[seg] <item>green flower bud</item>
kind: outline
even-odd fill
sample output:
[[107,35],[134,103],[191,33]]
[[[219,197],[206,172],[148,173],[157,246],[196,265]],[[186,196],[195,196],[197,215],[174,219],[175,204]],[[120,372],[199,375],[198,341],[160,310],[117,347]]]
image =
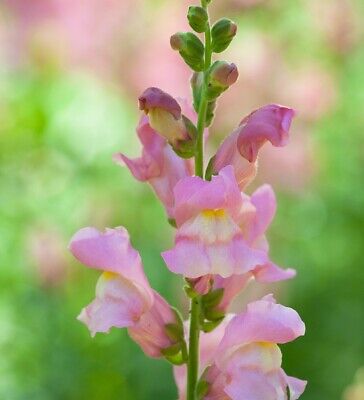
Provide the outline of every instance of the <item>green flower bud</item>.
[[232,21],[226,18],[222,18],[216,22],[212,28],[211,32],[212,44],[212,49],[215,53],[219,53],[225,50],[229,45],[236,34],[237,30],[237,25]]
[[197,6],[191,6],[189,8],[187,17],[190,25],[193,30],[199,33],[205,32],[207,30],[208,26],[208,16],[207,12],[204,8]]
[[175,34],[171,37],[170,42],[172,49],[178,51],[184,60],[193,70],[198,72],[204,70],[204,46],[200,39],[194,34],[190,32],[186,32],[184,33],[180,32]]

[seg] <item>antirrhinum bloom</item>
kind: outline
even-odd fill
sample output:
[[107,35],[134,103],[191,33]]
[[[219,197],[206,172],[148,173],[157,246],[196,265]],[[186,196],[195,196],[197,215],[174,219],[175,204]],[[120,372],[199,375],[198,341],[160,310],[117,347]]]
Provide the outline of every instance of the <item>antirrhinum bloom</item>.
[[145,90],[139,98],[139,108],[149,116],[149,120],[150,126],[162,136],[168,140],[168,142],[177,147],[179,141],[185,141],[190,139],[188,132],[182,117],[182,111],[180,106],[176,100],[170,95],[155,87],[152,87]]
[[272,104],[263,107],[253,112],[242,120],[238,128],[229,136],[223,142],[217,152],[213,162],[213,172],[217,174],[224,166],[231,165],[234,167],[235,175],[241,189],[242,189],[254,179],[257,167],[257,159],[259,150],[267,141],[271,142],[274,146],[280,147],[287,144],[290,126],[295,112],[289,108]]
[[174,189],[175,203],[175,209],[174,214],[178,228],[175,241],[175,248],[161,254],[171,271],[189,278],[196,278],[209,274],[218,274],[225,278],[235,274],[242,274],[252,270],[255,266],[265,264],[267,260],[265,251],[254,249],[248,245],[241,230],[234,220],[238,218],[242,203],[242,197],[231,166],[228,166],[221,170],[218,176],[214,176],[211,181],[205,181],[198,177],[191,177],[185,178],[178,182]]
[[147,355],[154,357],[162,356],[160,351],[176,344],[166,333],[165,325],[178,323],[176,316],[164,299],[151,288],[145,275],[139,253],[131,246],[126,228],[119,227],[114,229],[107,229],[103,234],[94,228],[83,228],[74,235],[70,243],[70,250],[75,257],[89,268],[96,269],[104,271],[96,284],[96,299],[81,311],[78,319],[86,324],[93,336],[98,332],[108,332],[111,327],[128,328],[131,337],[140,345]]
[[235,220],[241,230],[246,243],[252,248],[256,248],[266,252],[267,255],[265,263],[257,265],[251,270],[243,274],[235,275],[225,278],[217,274],[215,275],[209,274],[196,279],[190,280],[190,284],[196,292],[202,295],[206,294],[210,291],[215,291],[223,288],[223,293],[220,302],[213,309],[216,311],[226,312],[231,302],[247,285],[254,278],[257,282],[264,283],[270,283],[293,278],[296,274],[295,270],[289,268],[285,270],[270,261],[268,257],[268,243],[265,237],[265,233],[273,219],[276,209],[276,202],[274,193],[272,189],[269,185],[263,185],[254,192],[250,197],[242,193],[242,204],[239,215]]
[[169,218],[173,218],[173,209],[174,205],[173,188],[179,180],[192,174],[192,165],[190,161],[178,157],[173,150],[168,144],[166,140],[156,133],[154,129],[150,126],[148,116],[143,116],[140,121],[137,131],[140,140],[143,146],[142,154],[141,158],[131,159],[121,153],[115,154],[114,160],[122,165],[126,165],[137,180],[149,183],[162,203],[165,207]]
[[305,389],[306,382],[287,376],[281,367],[282,356],[278,345],[292,341],[305,333],[305,326],[297,312],[290,308],[277,304],[271,294],[258,301],[248,304],[246,311],[234,317],[227,326],[223,337],[214,356],[214,363],[206,374],[205,378],[210,385],[210,389],[204,398],[205,400],[222,399],[240,400],[244,399],[255,400],[287,400],[287,386],[290,392],[290,399],[294,400],[298,399]]

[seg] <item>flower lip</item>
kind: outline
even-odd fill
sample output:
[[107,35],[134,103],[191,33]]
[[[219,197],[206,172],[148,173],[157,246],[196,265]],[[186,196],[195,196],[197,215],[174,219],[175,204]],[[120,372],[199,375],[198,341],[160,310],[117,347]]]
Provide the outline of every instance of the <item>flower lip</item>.
[[180,106],[176,100],[172,96],[158,88],[154,87],[151,87],[146,89],[138,99],[139,103],[139,109],[148,113],[150,109],[156,108],[160,108],[172,114],[176,120],[181,118],[181,113],[182,111]]
[[287,144],[289,137],[289,131],[295,112],[293,109],[283,106],[275,104],[270,104],[254,111],[242,120],[238,129],[239,131],[237,142],[239,153],[251,163],[256,161],[259,150],[267,140],[274,146],[279,147],[285,146]]

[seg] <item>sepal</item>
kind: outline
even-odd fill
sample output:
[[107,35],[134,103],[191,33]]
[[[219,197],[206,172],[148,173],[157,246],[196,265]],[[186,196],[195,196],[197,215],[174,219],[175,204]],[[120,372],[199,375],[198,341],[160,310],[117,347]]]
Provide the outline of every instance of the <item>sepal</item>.
[[214,116],[214,114],[216,106],[216,100],[213,100],[208,103],[206,114],[206,118],[205,123],[206,127],[208,127],[212,124]]
[[202,72],[195,72],[192,76],[190,82],[192,90],[193,96],[193,105],[196,112],[198,113],[199,109],[200,102],[203,84],[204,76]]
[[178,156],[182,158],[187,159],[194,157],[195,153],[195,140],[197,136],[197,129],[190,119],[183,115],[182,114],[182,119],[184,128],[187,133],[188,138],[184,140],[180,140],[173,144],[172,145],[173,149]]

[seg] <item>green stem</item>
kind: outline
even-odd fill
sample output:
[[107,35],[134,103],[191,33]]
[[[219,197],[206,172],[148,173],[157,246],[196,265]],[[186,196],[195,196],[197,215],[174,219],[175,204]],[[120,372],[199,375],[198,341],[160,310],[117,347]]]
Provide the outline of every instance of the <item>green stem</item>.
[[191,300],[190,319],[189,349],[189,355],[187,367],[188,370],[187,375],[187,400],[196,400],[196,390],[198,381],[199,359],[199,319],[200,309],[199,298],[197,297]]
[[[200,301],[199,296],[191,300],[190,315],[189,347],[189,351],[187,367],[187,400],[197,400],[196,395],[196,390],[198,381],[199,365],[199,340],[200,328],[199,324],[200,310]],[[208,103],[206,96],[206,90],[208,82],[208,69],[210,68],[212,55],[211,46],[211,34],[210,27],[209,25],[205,33],[205,55],[204,80],[198,113],[196,150],[195,157],[195,174],[203,179],[204,173],[204,163],[203,150],[204,140],[203,136],[206,123],[206,115]],[[201,5],[207,10],[207,0],[201,0]]]

